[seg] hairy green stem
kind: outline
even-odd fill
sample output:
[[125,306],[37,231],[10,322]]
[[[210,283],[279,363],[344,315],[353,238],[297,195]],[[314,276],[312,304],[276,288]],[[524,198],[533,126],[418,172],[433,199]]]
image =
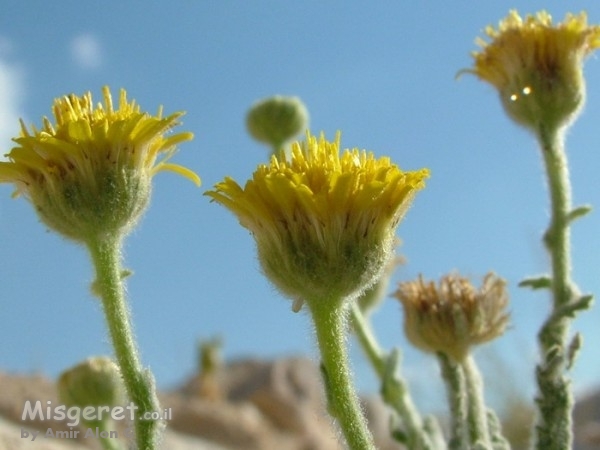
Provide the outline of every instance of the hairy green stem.
[[[553,310],[558,310],[572,302],[573,298],[573,289],[570,277],[571,263],[571,257],[569,223],[569,215],[571,211],[571,197],[567,157],[564,148],[563,135],[559,133],[540,133],[540,140],[547,177],[551,204],[551,220],[544,237],[544,242],[550,254],[551,259],[552,275],[551,287],[553,295]],[[569,322],[565,316],[555,318],[552,328],[547,331],[546,336],[554,344],[565,345]]]
[[348,351],[346,345],[347,321],[347,310],[334,300],[326,299],[318,299],[307,302],[312,316],[321,357],[324,381],[330,412],[338,421],[350,450],[375,450],[373,438],[368,428],[360,406],[359,399],[354,389],[349,367]]
[[96,272],[95,291],[101,298],[108,328],[116,356],[129,397],[137,408],[136,413],[135,427],[138,450],[153,450],[157,448],[160,436],[160,422],[153,420],[141,420],[145,413],[159,411],[158,401],[155,390],[153,377],[148,370],[144,370],[139,360],[137,347],[134,338],[130,320],[130,315],[126,302],[120,260],[121,240],[108,238],[104,239],[90,239],[87,243]]
[[553,311],[540,330],[538,337],[542,359],[536,370],[538,393],[536,400],[539,411],[536,438],[536,449],[541,450],[566,450],[572,448],[572,414],[573,402],[570,383],[566,375],[568,360],[567,338],[571,319],[567,314],[561,314],[560,310],[568,310],[567,306],[573,301],[574,289],[570,276],[571,258],[569,226],[569,215],[571,211],[571,197],[567,158],[564,149],[564,136],[560,131],[541,128],[538,136],[547,176],[551,207],[551,217],[549,226],[544,236],[544,242],[551,258],[551,287],[553,302]]
[[359,304],[353,304],[351,308],[351,315],[353,331],[355,332],[359,342],[368,359],[379,378],[382,379],[385,374],[385,359],[376,339],[366,319],[360,310]]
[[425,430],[423,422],[411,398],[405,382],[394,373],[389,376],[386,362],[388,358],[380,348],[369,323],[365,318],[357,304],[353,304],[351,310],[351,316],[353,329],[361,346],[382,384],[382,396],[385,403],[396,411],[404,426],[406,435],[406,445],[410,448],[416,450],[430,450],[434,448],[430,438]]
[[[103,419],[102,420],[88,421],[83,421],[84,425],[93,432],[95,437],[96,427],[100,433],[103,431],[110,433],[115,428],[114,423],[111,419]],[[103,450],[125,450],[121,442],[118,438],[112,437],[103,437],[101,434],[98,439],[98,440]],[[84,439],[86,436],[84,433]]]
[[467,403],[468,399],[466,391],[465,378],[462,367],[454,362],[449,357],[442,353],[437,353],[437,357],[441,368],[441,374],[446,386],[447,396],[450,412],[450,435],[449,450],[460,450],[469,448],[467,432],[468,427],[467,418]]
[[468,433],[471,445],[481,449],[492,449],[488,421],[487,409],[484,402],[483,385],[480,373],[472,356],[468,355],[460,364],[463,371],[465,382],[467,402],[467,413]]

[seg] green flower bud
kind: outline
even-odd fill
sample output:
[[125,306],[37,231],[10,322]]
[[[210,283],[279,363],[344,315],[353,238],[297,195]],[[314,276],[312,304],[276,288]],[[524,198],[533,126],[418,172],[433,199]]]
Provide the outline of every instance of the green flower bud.
[[68,407],[76,406],[82,408],[89,406],[95,407],[106,406],[113,407],[121,404],[124,398],[124,387],[118,366],[108,357],[92,357],[62,373],[58,381],[58,392],[60,401]]
[[273,148],[274,152],[280,150],[285,142],[289,141],[300,133],[306,130],[308,123],[308,113],[306,108],[302,101],[297,97],[274,96],[257,102],[252,106],[248,112],[246,122],[248,131],[257,141],[269,144]]

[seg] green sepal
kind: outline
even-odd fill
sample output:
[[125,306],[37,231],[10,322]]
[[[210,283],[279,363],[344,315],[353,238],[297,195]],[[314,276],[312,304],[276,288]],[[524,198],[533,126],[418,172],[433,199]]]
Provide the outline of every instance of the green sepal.
[[590,205],[583,205],[578,207],[571,210],[567,215],[567,221],[570,223],[577,219],[582,217],[588,214],[592,210],[592,206]]
[[552,281],[550,277],[546,275],[543,275],[538,277],[527,278],[521,281],[518,285],[520,287],[526,287],[530,288],[534,290],[539,289],[551,289]]

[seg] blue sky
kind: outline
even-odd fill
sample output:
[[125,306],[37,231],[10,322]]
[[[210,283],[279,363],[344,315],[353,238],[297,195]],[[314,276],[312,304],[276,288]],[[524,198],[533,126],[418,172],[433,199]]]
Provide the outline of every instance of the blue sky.
[[[152,206],[126,244],[125,264],[135,272],[127,287],[144,363],[152,368],[161,387],[172,387],[194,371],[196,339],[222,335],[227,359],[245,356],[273,357],[292,354],[317,355],[308,316],[291,312],[291,303],[279,295],[260,274],[252,238],[223,207],[210,203],[202,193],[228,174],[243,183],[267,156],[267,150],[250,139],[244,128],[244,113],[254,100],[276,94],[301,96],[310,111],[312,131],[332,137],[341,129],[343,146],[364,148],[390,157],[405,170],[429,167],[432,175],[426,189],[419,194],[398,231],[408,263],[395,273],[392,286],[421,274],[436,279],[454,269],[478,282],[489,269],[508,280],[511,296],[512,327],[501,340],[478,351],[477,357],[486,371],[498,374],[519,392],[531,393],[536,352],[535,334],[550,305],[546,293],[535,293],[516,287],[523,276],[544,273],[548,262],[540,240],[548,219],[548,203],[541,163],[534,138],[505,118],[494,90],[469,75],[455,81],[457,70],[470,66],[475,37],[514,7],[524,14],[545,8],[559,21],[566,12],[564,2],[443,2],[195,1],[137,3],[133,2],[26,2],[3,0],[0,21],[0,151],[5,154],[18,130],[18,117],[38,125],[57,96],[89,91],[99,100],[101,86],[122,87],[147,110],[186,111],[181,129],[195,132],[195,141],[183,144],[174,161],[194,169],[204,180],[201,188],[168,172],[155,177]],[[11,199],[12,187],[4,184],[0,188],[0,369],[23,373],[40,371],[51,376],[93,354],[111,354],[100,307],[88,289],[94,275],[85,250],[46,230],[25,199]],[[600,185],[597,175],[600,164],[600,60],[594,55],[585,63],[589,99],[584,113],[569,133],[568,146],[576,204],[600,205]],[[400,304],[389,298],[373,318],[383,346],[400,346],[405,352],[403,367],[419,398],[433,401],[440,394],[433,360],[409,348],[402,333]],[[600,293],[600,219],[595,211],[573,226],[574,278],[584,292]],[[598,307],[577,319],[574,329],[583,333],[586,343],[573,374],[578,391],[600,384],[600,311]],[[361,389],[375,393],[378,388],[358,350],[354,349],[354,368]],[[573,1],[570,11],[587,10],[591,23],[600,23],[600,3]]]

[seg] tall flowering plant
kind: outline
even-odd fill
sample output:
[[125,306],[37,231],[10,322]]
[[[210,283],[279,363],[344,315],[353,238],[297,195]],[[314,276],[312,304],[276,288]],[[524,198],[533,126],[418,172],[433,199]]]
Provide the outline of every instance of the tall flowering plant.
[[600,26],[588,26],[585,12],[578,15],[568,14],[561,23],[555,24],[549,14],[544,11],[523,18],[514,10],[496,28],[488,27],[486,33],[490,40],[479,39],[480,50],[473,53],[474,65],[469,71],[497,89],[503,106],[509,117],[532,132],[538,141],[547,178],[551,210],[550,223],[542,239],[551,259],[550,274],[525,280],[520,284],[537,289],[547,289],[551,293],[553,311],[544,324],[538,336],[541,358],[536,371],[538,390],[536,401],[539,411],[536,429],[536,447],[541,450],[566,449],[572,446],[572,418],[573,399],[567,373],[574,361],[576,350],[580,348],[580,336],[569,337],[570,325],[577,312],[587,309],[591,306],[592,296],[580,294],[571,276],[570,224],[576,219],[586,214],[590,208],[586,206],[573,207],[571,201],[571,188],[565,144],[566,131],[580,113],[587,97],[582,69],[584,59],[600,46]]
[[[138,408],[139,416],[159,410],[152,373],[142,366],[132,330],[129,309],[126,302],[124,280],[128,273],[121,266],[123,240],[134,227],[149,204],[152,178],[157,172],[167,170],[177,172],[199,185],[200,180],[196,174],[187,168],[168,162],[178,144],[193,139],[193,134],[188,132],[166,135],[178,122],[181,112],[163,118],[161,110],[156,116],[143,112],[135,102],[127,99],[125,90],[120,91],[118,104],[114,106],[109,87],[103,89],[103,103],[95,105],[89,92],[82,96],[70,95],[57,99],[53,104],[54,124],[44,117],[42,129],[32,127],[30,131],[23,123],[21,136],[14,139],[16,145],[7,156],[8,161],[0,162],[0,182],[11,183],[16,187],[16,195],[23,195],[32,205],[43,223],[63,236],[87,247],[96,271],[96,277],[92,290],[101,299],[116,357],[128,394]],[[160,439],[160,423],[155,420],[137,420],[135,424],[137,444],[141,450],[155,450]]]
[[323,374],[331,413],[337,418],[350,447],[354,449],[375,448],[361,412],[350,378],[345,341],[347,323],[351,307],[360,295],[380,278],[393,254],[395,231],[417,191],[423,188],[429,171],[405,172],[385,157],[377,158],[370,152],[354,149],[341,151],[339,134],[334,142],[308,134],[304,143],[294,143],[289,159],[283,152],[272,157],[269,164],[260,165],[243,187],[229,177],[205,194],[234,212],[243,226],[251,231],[256,242],[260,263],[265,274],[279,290],[294,301],[293,308],[296,312],[306,305],[312,318],[321,355]]

